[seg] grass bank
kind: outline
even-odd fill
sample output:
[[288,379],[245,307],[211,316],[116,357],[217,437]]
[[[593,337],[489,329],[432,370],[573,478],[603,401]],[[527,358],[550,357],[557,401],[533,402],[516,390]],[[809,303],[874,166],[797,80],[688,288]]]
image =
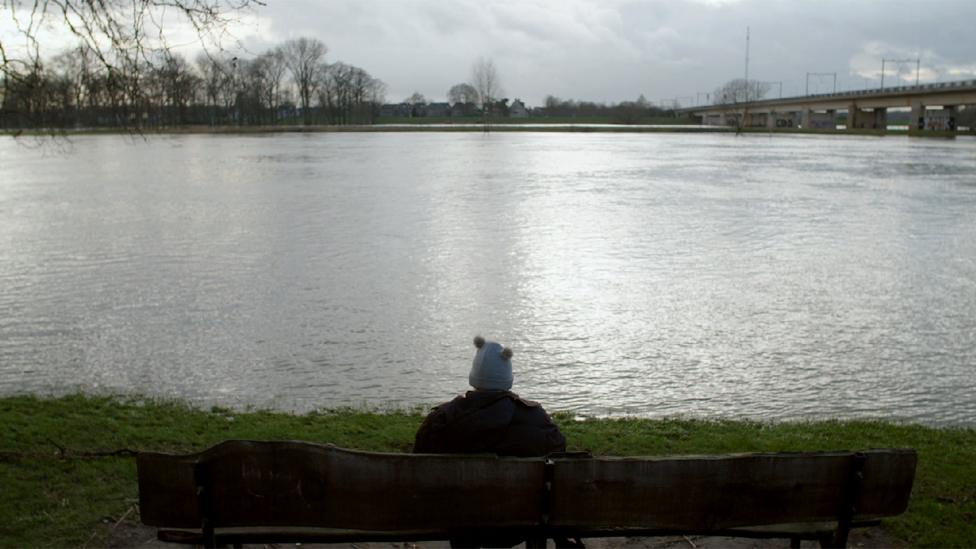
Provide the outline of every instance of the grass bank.
[[[75,395],[60,398],[8,397],[0,400],[0,547],[71,546],[99,547],[117,521],[138,521],[137,494],[134,457],[113,453],[121,449],[178,452],[194,452],[226,439],[289,439],[331,443],[364,450],[407,452],[422,418],[421,412],[373,412],[350,410],[319,412],[300,416],[268,411],[239,412],[222,409],[198,410],[179,403],[129,400]],[[976,539],[976,431],[969,429],[942,429],[869,421],[832,421],[801,423],[763,423],[736,421],[609,419],[575,421],[567,415],[555,416],[572,450],[588,450],[600,455],[652,455],[770,451],[808,451],[913,446],[919,453],[919,467],[908,513],[882,523],[887,535],[909,547],[971,547]]]

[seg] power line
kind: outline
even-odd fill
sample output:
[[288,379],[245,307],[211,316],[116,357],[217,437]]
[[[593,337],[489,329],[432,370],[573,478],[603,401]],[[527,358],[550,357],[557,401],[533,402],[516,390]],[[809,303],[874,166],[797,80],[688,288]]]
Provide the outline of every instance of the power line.
[[915,58],[901,59],[882,59],[881,84],[881,91],[884,87],[885,67],[886,63],[909,63],[914,61],[916,65],[916,78],[915,85],[919,86],[920,60],[920,56]]
[[806,72],[806,84],[805,95],[809,95],[809,82],[810,76],[822,77],[823,76],[833,76],[833,93],[836,93],[837,72],[825,72],[821,73],[815,72]]

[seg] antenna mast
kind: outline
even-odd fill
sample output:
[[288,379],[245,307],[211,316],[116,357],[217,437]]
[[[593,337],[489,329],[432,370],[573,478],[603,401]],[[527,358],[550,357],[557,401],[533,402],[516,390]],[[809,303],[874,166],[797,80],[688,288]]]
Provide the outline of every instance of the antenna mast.
[[746,42],[745,67],[745,84],[746,88],[745,101],[748,102],[750,93],[749,78],[749,60],[750,38],[750,29],[747,25]]

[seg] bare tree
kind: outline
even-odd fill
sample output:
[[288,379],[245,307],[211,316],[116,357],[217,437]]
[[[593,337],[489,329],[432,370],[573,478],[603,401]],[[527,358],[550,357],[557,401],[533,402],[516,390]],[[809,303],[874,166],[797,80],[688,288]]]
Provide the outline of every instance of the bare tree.
[[91,58],[83,48],[72,48],[54,56],[51,64],[58,75],[58,79],[62,84],[63,90],[68,96],[64,104],[66,119],[66,125],[81,124],[81,112],[90,98],[91,70]]
[[374,122],[385,93],[385,84],[371,76],[363,69],[343,63],[335,63],[328,66],[319,93],[320,104],[325,112],[328,122],[333,124],[368,123]]
[[724,105],[728,124],[735,126],[737,133],[747,124],[748,110],[745,106],[738,105],[762,99],[768,92],[771,87],[769,83],[738,78],[729,81],[714,91],[713,96],[713,102],[717,105]]
[[365,83],[365,87],[363,96],[365,101],[368,106],[368,122],[375,123],[379,115],[381,106],[385,101],[385,96],[388,88],[385,82],[377,78],[370,76],[366,73],[367,79]]
[[149,67],[142,80],[141,93],[147,100],[142,110],[146,119],[145,123],[153,125],[176,125],[186,123],[189,105],[195,100],[199,77],[192,73],[185,59],[177,54],[172,54],[162,61]]
[[326,116],[327,122],[335,124],[346,124],[351,93],[350,88],[350,83],[353,67],[344,63],[337,62],[324,68],[320,71],[321,81],[319,88],[319,104]]
[[478,101],[478,92],[470,83],[460,83],[451,87],[447,95],[449,101],[453,104],[461,103],[462,104],[476,104]]
[[405,103],[413,105],[427,105],[427,100],[424,95],[417,91],[415,91],[412,95],[405,99],[404,102]]
[[80,49],[99,66],[106,82],[111,82],[114,89],[124,93],[112,93],[112,99],[120,101],[119,107],[130,112],[122,120],[141,120],[140,113],[132,112],[147,102],[139,96],[143,87],[126,80],[142,78],[150,70],[170,61],[166,30],[185,23],[194,29],[202,43],[219,47],[220,39],[227,32],[237,13],[253,5],[263,5],[263,0],[41,0],[30,2],[18,0],[0,0],[0,18],[7,20],[15,30],[14,40],[0,36],[0,74],[7,83],[16,83],[22,87],[29,85],[42,66],[43,43],[41,34],[52,31],[73,36],[78,40]]
[[470,83],[460,83],[451,87],[448,93],[448,99],[451,104],[451,110],[452,116],[462,115],[466,116],[474,113],[478,99],[478,92]]
[[252,69],[256,72],[261,84],[260,92],[262,96],[262,101],[269,111],[269,118],[271,123],[275,123],[278,116],[277,112],[282,102],[282,85],[285,73],[287,69],[284,54],[280,47],[260,55],[256,60]]
[[713,96],[715,104],[729,104],[746,102],[760,100],[768,93],[771,87],[768,82],[764,82],[751,80],[740,79],[731,80],[715,90]]
[[241,61],[238,73],[240,80],[236,101],[242,124],[259,124],[269,122],[269,107],[267,103],[269,83],[268,76],[262,55],[254,59]]
[[348,78],[348,83],[350,87],[350,121],[354,123],[373,123],[378,115],[379,109],[385,93],[385,84],[373,77],[366,71],[357,67],[353,67]]
[[416,91],[413,94],[404,100],[405,104],[410,105],[410,116],[414,118],[419,117],[425,117],[427,114],[427,106],[428,102],[424,95]]
[[[290,64],[283,46],[249,59],[202,52],[191,65],[179,55],[164,49],[134,64],[108,68],[85,46],[70,49],[18,72],[15,79],[0,74],[0,128],[13,130],[35,128],[201,124],[264,124],[297,111],[290,95],[292,89],[304,91],[304,114],[307,123],[313,116],[332,124],[375,123],[387,89],[385,84],[362,69],[339,62],[328,65],[321,61],[326,46],[316,41],[306,39],[303,45],[296,41],[297,58],[310,62],[318,57],[319,61],[310,68],[297,63]],[[291,66],[300,70],[293,87],[287,81]],[[127,2],[132,0],[90,0],[94,2]],[[303,75],[314,77],[303,86]],[[37,0],[53,3],[64,0]]]
[[232,69],[230,65],[230,60],[224,60],[216,56],[212,56],[202,52],[196,59],[197,69],[202,78],[202,84],[205,101],[209,109],[209,122],[211,126],[216,125],[218,109],[225,95],[224,91],[230,86]]
[[312,119],[310,109],[311,101],[321,81],[322,69],[321,59],[327,52],[327,46],[317,39],[303,37],[287,41],[282,47],[285,63],[292,75],[295,86],[297,87],[305,124],[310,124]]
[[472,84],[477,92],[479,105],[481,109],[486,130],[488,129],[490,120],[497,100],[502,94],[501,83],[495,65],[491,59],[482,58],[477,59],[472,69]]

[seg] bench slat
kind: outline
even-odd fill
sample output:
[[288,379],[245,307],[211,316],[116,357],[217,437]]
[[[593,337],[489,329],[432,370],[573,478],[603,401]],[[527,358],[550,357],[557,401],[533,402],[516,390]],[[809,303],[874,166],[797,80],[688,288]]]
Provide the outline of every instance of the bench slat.
[[[357,452],[326,445],[286,441],[228,441],[198,454],[183,456],[144,453],[137,456],[141,514],[144,524],[166,528],[200,528],[202,516],[195,488],[202,482],[215,528],[251,527],[318,528],[380,532],[444,532],[452,529],[519,528],[541,525],[545,513],[551,527],[593,531],[626,529],[699,532],[788,523],[837,522],[849,485],[853,453],[757,454],[655,458],[555,458],[548,466],[544,458],[502,458],[480,455],[424,455]],[[853,520],[858,521],[900,514],[907,506],[917,458],[914,450],[880,450],[864,452],[864,477]],[[545,494],[547,472],[553,483],[550,495]]]
[[[782,523],[836,521],[845,501],[851,473],[852,457],[851,453],[782,453],[715,456],[689,456],[669,458],[600,458],[557,461],[553,483],[551,525],[571,525],[587,529],[619,527],[689,530],[698,528],[719,529]],[[916,454],[911,450],[865,451],[864,477],[854,519],[860,520],[900,514],[906,507],[915,472]]]
[[191,528],[200,526],[199,506],[190,494],[195,494],[193,467],[205,462],[212,499],[220,504],[214,506],[213,522],[218,527],[253,526],[319,527],[364,530],[420,530],[427,529],[530,526],[539,523],[542,504],[545,463],[539,458],[500,458],[482,455],[455,456],[369,453],[344,450],[333,446],[291,442],[228,441],[197,455],[185,457],[151,454],[139,455],[140,503],[144,524],[177,528]]

